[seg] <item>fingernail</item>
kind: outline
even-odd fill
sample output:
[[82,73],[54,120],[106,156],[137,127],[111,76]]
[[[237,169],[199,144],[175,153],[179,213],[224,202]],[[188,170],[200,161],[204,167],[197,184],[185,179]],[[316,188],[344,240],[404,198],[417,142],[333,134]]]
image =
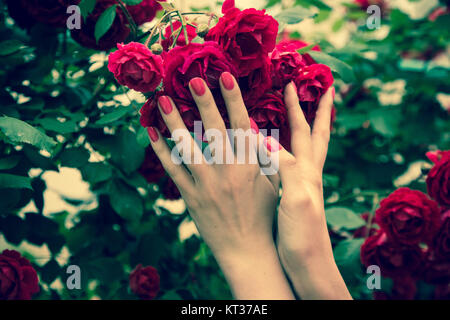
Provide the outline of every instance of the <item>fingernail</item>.
[[297,92],[297,88],[294,82],[292,80],[291,83],[295,91]]
[[190,83],[192,88],[197,96],[202,96],[205,94],[206,90],[204,82],[201,78],[195,78],[190,81]]
[[228,72],[224,72],[223,74],[222,72],[221,79],[222,83],[226,90],[232,90],[234,87],[234,83],[233,76]]
[[332,95],[334,101],[335,95],[335,87],[332,87]]
[[251,118],[250,117],[250,122],[252,133],[257,134],[259,133],[259,128],[255,121]]
[[272,136],[267,136],[264,140],[264,144],[266,147],[270,152],[276,152],[280,150],[282,148],[278,141],[271,137]]
[[160,98],[159,96],[158,102],[162,111],[163,111],[166,115],[171,113],[172,109],[172,105],[169,98],[166,96],[161,96]]
[[156,142],[158,140],[159,136],[155,128],[153,127],[149,127],[147,128],[148,134],[152,142]]

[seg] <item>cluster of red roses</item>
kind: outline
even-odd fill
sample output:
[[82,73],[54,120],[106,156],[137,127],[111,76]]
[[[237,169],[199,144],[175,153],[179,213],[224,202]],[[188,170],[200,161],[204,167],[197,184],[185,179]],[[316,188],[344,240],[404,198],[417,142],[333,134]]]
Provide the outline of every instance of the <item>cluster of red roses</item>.
[[[227,125],[228,120],[223,99],[220,92],[219,77],[224,72],[229,72],[238,80],[249,115],[261,129],[279,129],[280,141],[286,149],[290,149],[290,136],[286,110],[283,99],[283,89],[291,80],[295,83],[303,111],[309,123],[313,122],[320,98],[332,84],[334,80],[329,66],[316,63],[308,53],[300,54],[298,50],[308,45],[300,40],[283,40],[277,44],[278,22],[263,10],[250,9],[242,10],[235,7],[234,0],[226,0],[221,10],[223,14],[218,23],[204,35],[204,42],[191,40],[197,37],[196,28],[188,24],[186,28],[188,39],[179,30],[182,24],[178,21],[166,27],[161,45],[163,49],[162,55],[155,54],[143,44],[134,42],[118,45],[118,50],[110,54],[108,67],[120,84],[144,93],[152,92],[152,96],[141,109],[141,124],[145,127],[156,127],[166,138],[170,134],[157,108],[157,98],[163,95],[168,95],[174,100],[188,129],[193,130],[195,120],[202,120],[188,87],[189,81],[197,76],[205,80],[215,99],[219,110]],[[161,166],[149,150],[147,159],[141,171],[151,183],[160,177],[154,169]],[[177,42],[173,45],[173,36],[179,34]],[[312,50],[320,51],[316,45]]]
[[367,238],[361,248],[361,261],[365,266],[376,265],[380,267],[382,276],[393,278],[394,285],[391,293],[381,292],[376,292],[375,298],[386,299],[414,299],[416,292],[416,284],[419,279],[436,285],[435,298],[447,300],[450,296],[450,151],[427,152],[428,157],[434,164],[427,177],[426,181],[428,194],[432,199],[422,192],[405,188],[399,188],[382,201],[375,215],[375,221],[381,227],[375,234]]
[[[85,19],[81,19],[81,24],[80,28],[71,30],[72,38],[83,46],[98,50],[108,50],[114,47],[119,42],[125,41],[130,33],[130,26],[125,13],[118,5],[117,0],[97,0],[93,9]],[[7,0],[8,9],[11,17],[23,28],[29,28],[38,23],[42,23],[57,28],[66,28],[66,23],[69,17],[67,12],[67,8],[72,5],[79,5],[82,0],[49,0],[45,1],[35,0]],[[157,12],[163,9],[157,0],[143,0],[137,5],[124,5],[136,25],[140,25],[153,20]],[[106,34],[101,37],[97,43],[95,37],[95,26],[101,15],[112,5],[116,5],[116,15],[111,27]]]

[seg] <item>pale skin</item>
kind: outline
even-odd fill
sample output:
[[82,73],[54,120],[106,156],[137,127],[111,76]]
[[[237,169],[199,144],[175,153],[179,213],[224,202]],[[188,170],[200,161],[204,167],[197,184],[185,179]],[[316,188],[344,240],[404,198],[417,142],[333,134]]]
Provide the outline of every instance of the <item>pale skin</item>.
[[[330,119],[333,97],[331,89],[322,97],[312,133],[302,113],[293,84],[289,84],[285,90],[285,98],[292,135],[292,154],[284,149],[275,141],[268,138],[259,144],[268,153],[279,152],[279,175],[268,176],[262,175],[258,164],[207,164],[205,160],[200,163],[181,165],[172,162],[169,147],[155,128],[149,128],[151,145],[168,173],[176,184],[201,235],[212,251],[225,276],[236,299],[295,299],[294,292],[303,299],[352,299],[334,262],[325,219],[322,186],[322,169],[325,161],[330,131]],[[220,79],[221,91],[225,101],[231,128],[247,130],[253,128],[236,81],[230,74],[223,74]],[[189,87],[199,110],[205,130],[214,127],[225,134],[226,127],[209,90],[201,78],[192,79]],[[171,132],[177,129],[187,130],[171,98],[163,98],[158,104],[164,121]],[[276,213],[280,183],[283,191],[278,213],[278,234],[275,242],[272,233],[274,217]],[[201,152],[193,139],[189,137],[193,152]],[[257,152],[254,148],[248,147],[246,153]],[[229,147],[229,141],[225,141],[224,148]]]

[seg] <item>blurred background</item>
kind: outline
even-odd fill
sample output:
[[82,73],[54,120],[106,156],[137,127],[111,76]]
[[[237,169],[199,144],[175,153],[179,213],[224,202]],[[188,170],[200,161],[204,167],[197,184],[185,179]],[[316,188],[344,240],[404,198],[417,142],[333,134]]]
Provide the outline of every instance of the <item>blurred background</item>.
[[[159,272],[162,284],[157,299],[226,299],[232,296],[208,248],[204,245],[168,177],[161,176],[155,184],[146,180],[153,170],[146,155],[148,140],[145,130],[140,127],[138,111],[146,100],[142,94],[119,86],[106,68],[108,49],[87,48],[64,27],[55,27],[44,21],[33,21],[8,1],[1,1],[0,42],[0,113],[8,119],[0,123],[0,249],[16,249],[31,261],[39,275],[41,290],[35,299],[135,299],[128,286],[128,274],[139,264],[154,266]],[[429,0],[365,1],[287,0],[236,0],[236,7],[264,9],[278,20],[284,36],[319,45],[321,49],[344,63],[335,81],[337,111],[324,178],[326,204],[328,208],[345,212],[344,219],[329,222],[338,265],[355,299],[373,299],[373,291],[366,287],[367,275],[359,260],[359,249],[367,234],[359,228],[371,228],[364,215],[372,214],[383,198],[401,185],[426,192],[424,173],[432,166],[424,155],[428,151],[450,149],[450,81],[449,12],[448,1]],[[176,0],[173,5],[183,11],[199,10],[220,13],[221,1],[197,0]],[[66,267],[71,264],[79,265],[82,271],[82,290],[66,289]],[[434,298],[435,285],[419,280],[413,299]],[[381,14],[379,27],[372,29],[367,20],[370,14],[365,11],[369,4],[378,4]],[[145,35],[161,15],[160,11],[154,20],[139,26],[138,35]],[[390,291],[392,284],[389,279],[383,279],[383,290]]]

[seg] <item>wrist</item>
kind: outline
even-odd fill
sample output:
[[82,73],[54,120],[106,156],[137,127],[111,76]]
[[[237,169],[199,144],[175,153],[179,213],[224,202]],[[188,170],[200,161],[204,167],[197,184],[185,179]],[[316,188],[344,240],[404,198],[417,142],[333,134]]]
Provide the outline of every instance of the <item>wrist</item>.
[[261,243],[251,248],[241,249],[231,253],[222,253],[216,256],[219,265],[236,299],[295,299],[290,288],[281,266],[273,240],[271,243]]

